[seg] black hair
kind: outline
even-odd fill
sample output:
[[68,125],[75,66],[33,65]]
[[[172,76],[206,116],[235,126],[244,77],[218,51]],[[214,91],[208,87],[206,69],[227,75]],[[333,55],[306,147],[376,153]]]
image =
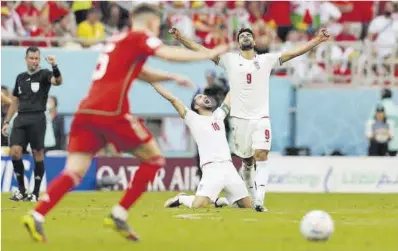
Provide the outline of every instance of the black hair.
[[382,90],[381,95],[381,99],[392,98],[392,93],[390,89],[386,88]]
[[239,43],[239,37],[242,33],[246,32],[250,33],[253,37],[254,39],[254,34],[252,30],[249,28],[241,28],[238,32],[237,36],[236,38]]
[[375,114],[374,116],[374,120],[377,120],[376,115],[378,112],[382,112],[384,115],[383,123],[386,123],[387,119],[387,114],[386,116],[385,110],[383,105],[379,104],[380,105],[377,105]]
[[48,98],[52,98],[54,101],[54,106],[57,107],[58,105],[58,101],[56,96],[51,96]]
[[40,51],[38,47],[34,46],[31,46],[27,48],[26,53],[26,57],[31,51],[32,53],[39,52],[40,54]]
[[6,86],[2,85],[1,86],[1,90],[8,91],[8,88]]
[[195,108],[196,102],[195,104],[195,99],[197,95],[194,95],[194,96],[191,102],[191,110],[199,114],[199,111]]
[[132,13],[132,17],[134,18],[142,14],[153,14],[159,17],[159,19],[162,15],[160,10],[155,6],[148,4],[147,4],[143,3],[145,4],[140,4],[135,8],[133,9]]
[[100,9],[96,7],[94,7],[90,8],[87,12],[87,15],[90,14],[98,12],[100,12]]

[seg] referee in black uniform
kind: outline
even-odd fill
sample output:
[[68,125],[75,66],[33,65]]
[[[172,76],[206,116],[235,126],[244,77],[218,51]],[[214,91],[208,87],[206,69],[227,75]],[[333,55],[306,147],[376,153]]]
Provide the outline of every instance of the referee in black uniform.
[[[46,118],[45,114],[48,95],[51,85],[60,85],[62,81],[61,73],[57,66],[56,61],[54,56],[49,56],[45,59],[52,67],[52,71],[40,68],[40,50],[36,47],[29,47],[26,51],[26,55],[25,59],[27,66],[27,71],[22,73],[17,76],[11,104],[6,117],[4,121],[2,133],[6,134],[9,126],[9,122],[17,110],[18,114],[14,121],[10,137],[10,143],[11,149],[10,153],[19,189],[10,199],[17,201],[23,200],[28,201],[37,201],[41,182],[45,171],[44,166],[44,144],[46,125]],[[29,143],[32,150],[35,163],[34,175],[35,179],[34,189],[32,194],[27,194],[24,182],[24,167],[22,159],[22,153]]]

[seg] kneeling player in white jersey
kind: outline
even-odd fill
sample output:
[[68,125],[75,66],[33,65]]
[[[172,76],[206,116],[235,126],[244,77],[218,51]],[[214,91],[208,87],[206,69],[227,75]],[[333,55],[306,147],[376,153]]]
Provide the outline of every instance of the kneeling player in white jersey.
[[[242,158],[243,162],[243,177],[255,204],[255,210],[261,212],[266,210],[264,207],[264,200],[268,178],[268,152],[270,151],[272,138],[271,133],[271,125],[269,117],[269,79],[272,69],[277,63],[281,64],[307,52],[316,46],[328,39],[329,35],[325,29],[321,29],[318,35],[304,45],[292,50],[280,53],[276,53],[256,54],[254,49],[255,45],[252,29],[246,28],[239,31],[237,37],[237,41],[239,45],[239,52],[231,52],[216,57],[212,59],[215,63],[225,69],[230,84],[232,129],[235,154]],[[172,28],[169,32],[186,47],[195,51],[210,50],[186,38],[176,29]],[[256,165],[256,173],[254,170],[254,165]]]
[[229,112],[229,97],[228,94],[222,106],[218,108],[213,112],[210,98],[203,94],[196,95],[192,104],[192,110],[186,107],[181,100],[175,97],[162,86],[157,83],[151,84],[158,93],[170,102],[188,126],[198,146],[198,148],[203,176],[198,186],[197,191],[195,196],[181,194],[169,200],[165,204],[166,207],[176,207],[182,204],[191,208],[200,208],[212,203],[217,205],[216,201],[220,192],[224,189],[229,204],[235,203],[240,207],[249,208],[253,206],[244,182],[233,165],[225,130],[224,120]]

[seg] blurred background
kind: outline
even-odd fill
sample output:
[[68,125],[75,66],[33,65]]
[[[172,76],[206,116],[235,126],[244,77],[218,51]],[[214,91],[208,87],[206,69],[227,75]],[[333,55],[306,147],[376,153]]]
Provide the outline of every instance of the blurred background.
[[[271,78],[271,115],[273,138],[272,155],[346,155],[355,156],[376,155],[381,156],[394,155],[398,148],[398,2],[370,1],[324,1],[314,2],[274,1],[262,2],[240,1],[165,1],[152,3],[159,5],[163,11],[161,39],[167,44],[176,44],[167,32],[170,27],[175,26],[186,36],[199,42],[209,48],[222,44],[235,43],[235,35],[241,27],[251,27],[254,32],[258,53],[286,50],[309,40],[319,28],[326,27],[333,36],[331,41],[275,70]],[[64,77],[64,85],[51,88],[49,106],[57,145],[48,147],[48,153],[55,152],[63,154],[67,143],[71,119],[81,99],[86,95],[96,60],[106,38],[131,26],[130,11],[139,2],[105,1],[1,1],[1,76],[2,92],[11,95],[17,74],[26,69],[24,59],[26,46],[38,46],[42,48],[42,58],[48,55],[55,55]],[[167,157],[191,157],[196,155],[196,147],[184,123],[177,115],[172,107],[144,83],[136,82],[130,94],[132,111],[145,120]],[[171,84],[167,86],[189,106],[194,93],[208,93],[219,105],[229,88],[228,80],[222,70],[209,61],[185,64],[173,64],[150,58],[147,64],[153,68],[185,75],[195,83],[196,90],[184,89]],[[98,155],[119,156],[110,144]],[[7,138],[2,137],[3,154],[7,154]],[[2,104],[2,121],[7,111],[7,105]],[[43,59],[42,66],[48,67]]]

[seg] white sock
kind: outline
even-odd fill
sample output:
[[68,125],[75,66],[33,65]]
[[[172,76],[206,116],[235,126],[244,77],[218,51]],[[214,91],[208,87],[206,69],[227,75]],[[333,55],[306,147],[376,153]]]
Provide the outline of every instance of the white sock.
[[126,209],[119,205],[115,205],[112,209],[111,212],[113,216],[121,220],[126,221],[128,217],[128,213]]
[[247,188],[249,193],[253,200],[255,198],[256,194],[255,180],[256,172],[254,166],[255,165],[249,166],[248,166],[243,163],[242,164],[242,177],[245,182]]
[[255,179],[257,192],[256,193],[256,197],[255,202],[257,203],[261,203],[263,204],[265,198],[266,188],[268,183],[269,173],[268,166],[268,162],[266,161],[257,161],[256,164],[256,175]]
[[215,203],[214,203],[216,207],[219,207],[228,206],[229,204],[228,200],[224,197],[220,197],[216,199]]
[[195,196],[193,195],[183,195],[179,197],[179,202],[189,208],[192,208],[193,200],[194,202]]
[[46,222],[45,221],[45,219],[43,215],[35,211],[31,211],[33,212],[31,213],[34,218],[38,221],[42,223]]

